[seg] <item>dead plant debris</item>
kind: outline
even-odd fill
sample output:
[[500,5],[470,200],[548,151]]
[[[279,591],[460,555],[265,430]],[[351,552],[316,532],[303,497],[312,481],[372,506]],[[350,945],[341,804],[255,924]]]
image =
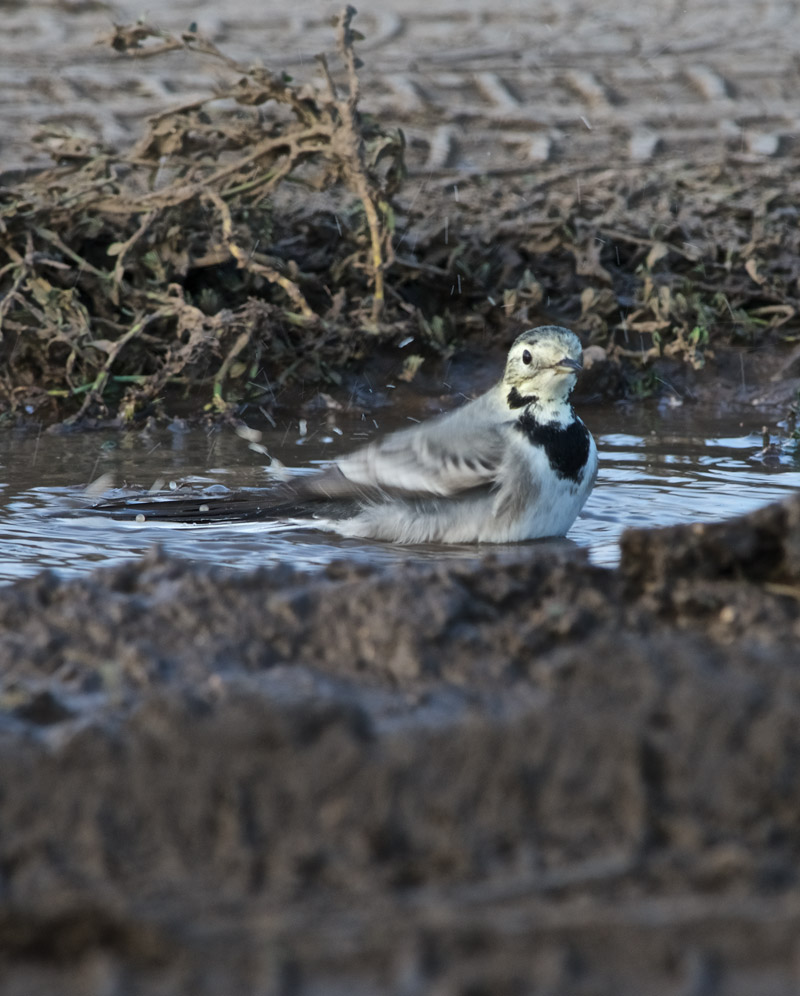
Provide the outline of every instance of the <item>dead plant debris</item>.
[[336,59],[318,57],[319,79],[298,83],[285,73],[239,64],[192,28],[176,37],[145,23],[116,27],[106,42],[126,57],[144,60],[180,52],[215,61],[221,77],[213,93],[151,117],[134,147],[118,152],[69,133],[41,135],[56,163],[49,171],[0,184],[0,408],[7,418],[29,410],[55,419],[133,418],[201,387],[207,411],[228,412],[264,400],[271,381],[295,378],[338,379],[337,371],[386,344],[417,340],[399,376],[411,381],[429,352],[447,353],[474,332],[506,342],[516,327],[554,320],[568,322],[626,372],[627,392],[642,396],[658,389],[654,367],[665,361],[699,371],[721,346],[752,348],[771,342],[800,340],[800,171],[792,157],[761,164],[732,160],[713,167],[638,166],[634,169],[566,171],[556,165],[516,176],[405,180],[403,133],[361,112],[354,8],[346,6],[336,19]]
[[[285,370],[319,341],[335,337],[344,360],[351,350],[338,333],[344,321],[376,329],[384,305],[384,271],[391,263],[391,200],[403,176],[403,137],[360,115],[353,7],[344,8],[337,21],[337,49],[346,81],[341,88],[320,55],[324,86],[295,85],[289,76],[236,63],[193,29],[176,38],[144,23],[116,27],[108,41],[116,51],[140,58],[181,50],[215,58],[231,77],[208,97],[153,117],[139,143],[123,153],[89,146],[79,139],[63,136],[53,145],[56,167],[1,192],[0,318],[5,358],[2,393],[10,408],[36,391],[79,403],[74,418],[106,411],[113,404],[123,420],[171,386],[212,382],[215,406],[224,408],[223,381],[255,380],[265,351]],[[276,203],[278,187],[292,187],[296,201],[319,202],[312,214]],[[335,290],[329,273],[338,272]]]

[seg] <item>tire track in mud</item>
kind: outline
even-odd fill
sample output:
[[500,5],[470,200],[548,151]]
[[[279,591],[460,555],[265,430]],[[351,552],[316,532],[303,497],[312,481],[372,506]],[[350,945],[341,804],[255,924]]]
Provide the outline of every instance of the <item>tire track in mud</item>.
[[[664,6],[631,11],[611,2],[530,5],[522,1],[494,6],[483,0],[430,5],[414,0],[403,6],[378,3],[360,13],[363,107],[403,127],[409,139],[409,167],[424,173],[525,171],[546,163],[576,165],[643,164],[655,158],[707,162],[733,154],[759,161],[796,153],[800,128],[800,11],[796,3],[781,0]],[[133,139],[142,119],[186,98],[206,93],[221,71],[217,65],[178,54],[152,61],[121,58],[95,42],[115,24],[134,20],[142,13],[137,5],[34,1],[8,5],[0,45],[0,169],[43,161],[46,148],[29,144],[40,125],[77,129],[116,145]],[[331,16],[341,4],[300,0],[291,11],[257,10],[243,0],[217,5],[173,0],[155,20],[176,31],[194,22],[226,52],[239,60],[257,61],[312,81],[317,75],[314,53],[332,50]]]

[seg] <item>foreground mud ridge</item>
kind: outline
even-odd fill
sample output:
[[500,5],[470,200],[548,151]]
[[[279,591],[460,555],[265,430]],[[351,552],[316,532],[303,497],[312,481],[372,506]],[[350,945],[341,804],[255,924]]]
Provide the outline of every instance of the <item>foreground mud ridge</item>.
[[482,563],[378,570],[337,563],[316,577],[280,569],[233,575],[152,554],[140,562],[68,582],[46,574],[0,591],[0,660],[3,674],[0,765],[1,956],[5,993],[431,992],[666,993],[796,992],[800,897],[797,869],[800,817],[800,679],[796,649],[800,631],[800,501],[724,524],[625,534],[619,570],[596,569],[569,546],[532,545]]

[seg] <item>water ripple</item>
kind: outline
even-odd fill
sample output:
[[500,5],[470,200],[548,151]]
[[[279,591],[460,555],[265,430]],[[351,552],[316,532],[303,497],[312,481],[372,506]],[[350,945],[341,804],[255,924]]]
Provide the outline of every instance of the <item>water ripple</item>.
[[[4,479],[0,487],[0,583],[34,575],[45,568],[69,576],[136,558],[157,543],[173,555],[240,570],[284,561],[311,572],[336,559],[383,563],[478,557],[484,550],[475,546],[399,548],[390,544],[342,539],[291,524],[255,523],[191,526],[157,523],[122,523],[91,516],[67,518],[58,513],[74,508],[86,483],[102,473],[146,488],[156,479],[238,487],[264,485],[268,479],[264,469],[236,436],[192,431],[169,435],[156,445],[150,437],[93,434],[71,437],[10,434],[0,437],[0,461]],[[623,529],[725,519],[779,499],[800,488],[800,467],[790,449],[771,465],[753,461],[763,446],[760,434],[703,434],[696,424],[690,430],[595,432],[602,461],[597,485],[568,539],[589,549],[593,563],[610,566],[618,562],[618,538]],[[285,428],[266,442],[271,451],[297,459],[298,451]],[[301,451],[306,469],[328,456],[331,449],[306,445]],[[605,427],[613,428],[614,412],[605,417]],[[627,414],[626,430],[637,420]],[[362,443],[363,423],[355,425]]]

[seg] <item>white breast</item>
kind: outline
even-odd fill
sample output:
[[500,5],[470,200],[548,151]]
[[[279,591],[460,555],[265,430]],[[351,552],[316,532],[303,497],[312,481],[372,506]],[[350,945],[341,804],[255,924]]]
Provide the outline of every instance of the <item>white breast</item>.
[[543,448],[533,446],[525,439],[523,450],[534,486],[531,501],[518,523],[517,534],[509,539],[529,539],[566,535],[583,507],[593,487],[597,469],[598,456],[594,440],[590,435],[590,447],[586,465],[579,482],[559,477],[552,468]]

